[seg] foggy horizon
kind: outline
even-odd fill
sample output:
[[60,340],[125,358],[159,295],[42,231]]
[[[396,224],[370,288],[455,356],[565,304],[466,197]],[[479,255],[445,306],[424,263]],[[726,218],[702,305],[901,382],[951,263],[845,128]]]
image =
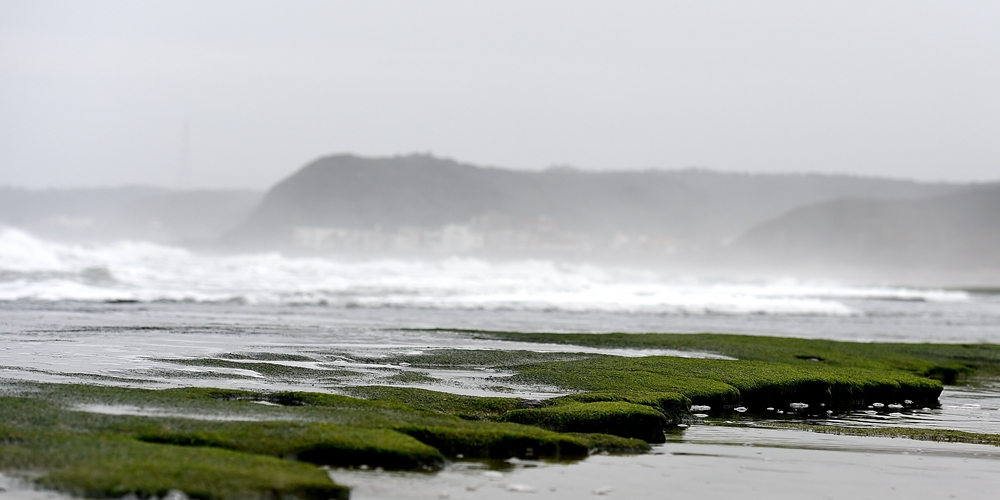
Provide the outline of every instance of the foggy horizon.
[[830,178],[842,178],[868,180],[883,180],[909,182],[925,185],[943,184],[962,186],[986,185],[1000,183],[1000,178],[976,180],[920,179],[912,177],[829,171],[756,171],[724,170],[701,166],[692,166],[665,168],[658,167],[614,168],[601,169],[595,168],[585,168],[569,164],[555,164],[538,168],[518,168],[501,165],[486,164],[427,151],[379,155],[363,155],[345,151],[320,155],[299,165],[290,168],[269,184],[258,186],[206,186],[180,185],[176,182],[153,183],[148,182],[66,185],[53,184],[32,186],[0,183],[0,188],[30,191],[63,191],[132,188],[147,188],[171,191],[246,191],[265,192],[294,175],[305,166],[324,158],[346,155],[367,159],[383,159],[417,157],[424,156],[486,169],[495,169],[514,172],[537,173],[553,170],[569,170],[584,173],[630,173],[653,172],[674,173],[695,172],[724,175],[745,176],[777,176],[800,177],[816,176]]
[[568,164],[587,171],[704,168],[721,172],[839,174],[936,182],[991,182],[1000,180],[998,70],[1000,6],[986,1],[951,5],[905,2],[657,4],[537,3],[470,4],[448,3],[211,2],[129,3],[2,2],[0,12],[0,185],[29,188],[146,185],[169,187],[265,189],[317,157],[341,151],[373,158],[424,151],[474,164],[526,171]]

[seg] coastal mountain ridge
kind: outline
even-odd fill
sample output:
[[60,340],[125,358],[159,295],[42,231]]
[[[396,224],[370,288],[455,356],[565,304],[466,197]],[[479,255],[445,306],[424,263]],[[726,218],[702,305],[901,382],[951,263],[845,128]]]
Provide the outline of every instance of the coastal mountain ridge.
[[699,170],[585,171],[566,167],[530,172],[479,166],[426,155],[370,158],[341,154],[317,158],[263,193],[243,190],[203,190],[181,191],[144,187],[35,191],[0,187],[0,224],[22,228],[40,236],[65,241],[110,241],[129,239],[231,252],[274,250],[296,254],[358,256],[455,255],[589,259],[619,263],[664,264],[683,270],[718,269],[720,273],[758,268],[771,274],[845,276],[867,280],[877,272],[895,269],[888,279],[909,282],[914,271],[938,270],[934,283],[982,283],[1000,281],[1000,184],[923,183],[905,180],[817,174],[745,174]]
[[592,172],[562,168],[534,172],[481,167],[425,155],[367,158],[344,154],[318,158],[273,187],[234,235],[240,240],[275,246],[289,241],[295,227],[333,228],[356,231],[378,228],[390,232],[407,227],[433,228],[453,224],[481,224],[488,229],[530,231],[543,224],[550,231],[585,239],[640,238],[668,240],[683,250],[715,248],[729,242],[761,223],[802,206],[845,197],[918,198],[951,193],[964,187],[954,184],[807,174],[739,174],[697,170],[668,171],[664,170]]
[[915,199],[895,200],[869,198],[842,198],[801,207],[756,226],[738,239],[732,246],[735,253],[756,261],[789,262],[804,265],[851,265],[875,268],[888,266],[917,268],[928,267],[959,269],[1000,269],[1000,184],[974,186],[952,194]]

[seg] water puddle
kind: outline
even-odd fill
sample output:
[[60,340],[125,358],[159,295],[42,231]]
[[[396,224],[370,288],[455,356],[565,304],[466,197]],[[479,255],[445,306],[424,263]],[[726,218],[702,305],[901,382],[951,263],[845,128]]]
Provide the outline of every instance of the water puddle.
[[[0,339],[0,377],[41,382],[74,381],[153,388],[190,385],[257,390],[271,386],[297,390],[333,389],[355,385],[419,386],[463,394],[503,394],[537,398],[565,394],[557,391],[515,385],[502,381],[510,373],[469,368],[416,368],[395,360],[431,354],[441,350],[476,351],[520,351],[545,355],[608,355],[634,357],[655,355],[724,358],[710,353],[647,349],[599,349],[566,345],[523,343],[470,338],[461,332],[408,330],[283,328],[278,330],[267,324],[244,328],[202,326],[186,328],[103,327],[12,332]],[[269,365],[274,373],[262,373]]]
[[37,489],[29,482],[21,478],[13,477],[0,473],[0,500],[73,500],[77,498],[69,495],[57,492]]
[[939,399],[940,407],[902,408],[891,408],[887,405],[858,410],[845,415],[839,415],[834,418],[812,420],[808,422],[823,425],[870,428],[877,427],[907,427],[957,430],[976,433],[1000,433],[1000,388],[975,386],[946,386]]
[[122,415],[167,418],[178,418],[211,421],[267,421],[296,420],[287,416],[272,414],[258,416],[242,414],[193,412],[179,412],[167,408],[149,407],[143,407],[128,405],[80,404],[69,408],[76,411],[109,415]]

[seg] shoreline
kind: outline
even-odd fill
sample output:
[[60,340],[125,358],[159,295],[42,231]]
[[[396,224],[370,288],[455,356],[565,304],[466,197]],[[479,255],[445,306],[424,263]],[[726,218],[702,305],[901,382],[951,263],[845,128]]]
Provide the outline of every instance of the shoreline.
[[[218,500],[276,495],[312,500],[348,497],[349,488],[331,482],[321,467],[359,467],[435,471],[456,460],[579,460],[602,453],[641,454],[704,418],[766,419],[780,408],[789,428],[800,429],[803,421],[873,407],[902,411],[937,403],[943,383],[973,376],[994,378],[1000,366],[1000,345],[876,344],[722,335],[589,335],[476,332],[465,334],[526,342],[560,342],[633,348],[695,349],[737,358],[733,360],[654,356],[625,358],[605,355],[462,349],[440,349],[366,361],[429,370],[501,369],[520,384],[555,386],[570,394],[545,400],[467,396],[410,387],[360,386],[342,388],[348,395],[300,391],[250,391],[196,387],[156,390],[81,384],[70,385],[6,380],[1,398],[0,473],[28,475],[39,486],[86,497],[161,497],[174,489],[191,497]],[[279,364],[288,356],[244,356],[213,356],[185,361],[213,365],[215,360],[243,363],[266,379],[326,377],[325,371]],[[999,443],[995,435],[932,429],[906,430],[865,431],[869,434]]]

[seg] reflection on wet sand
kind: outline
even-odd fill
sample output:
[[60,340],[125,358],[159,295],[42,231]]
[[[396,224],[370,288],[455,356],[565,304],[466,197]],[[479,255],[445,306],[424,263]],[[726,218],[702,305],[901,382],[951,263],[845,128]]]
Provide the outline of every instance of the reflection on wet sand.
[[900,439],[824,435],[807,432],[694,425],[665,444],[656,446],[651,454],[629,457],[598,455],[572,465],[534,461],[512,460],[496,463],[458,462],[433,475],[414,473],[374,473],[370,470],[336,469],[330,472],[335,480],[353,487],[353,499],[395,499],[402,490],[411,499],[489,499],[516,498],[518,493],[533,492],[532,498],[698,498],[702,499],[761,498],[978,498],[1000,486],[1000,449],[992,446],[948,443],[931,443]]

